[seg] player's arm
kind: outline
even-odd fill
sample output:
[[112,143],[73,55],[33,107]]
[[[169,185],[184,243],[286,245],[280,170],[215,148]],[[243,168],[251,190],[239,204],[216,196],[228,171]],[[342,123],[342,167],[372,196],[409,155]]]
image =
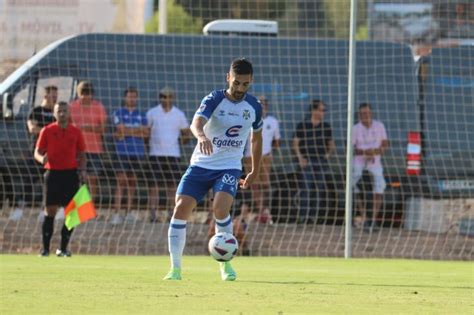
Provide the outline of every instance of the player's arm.
[[38,121],[34,119],[28,119],[27,122],[28,131],[29,133],[34,135],[38,135],[41,130],[41,127],[38,126]]
[[253,132],[251,138],[251,158],[252,170],[247,175],[242,185],[242,188],[248,188],[255,180],[259,174],[260,164],[262,156],[262,142],[263,144],[262,130],[260,130]]
[[42,165],[45,165],[47,162],[47,154],[45,149],[41,149],[37,147],[36,146],[34,153],[34,157],[36,161]]
[[389,148],[389,141],[388,139],[384,139],[383,141],[382,139],[381,145],[377,150],[377,154],[382,155],[383,155],[385,151]]
[[272,144],[272,148],[274,149],[278,149],[280,146],[280,139],[273,139]]
[[195,115],[191,124],[191,125],[190,129],[195,138],[197,139],[199,148],[200,148],[201,153],[205,154],[206,155],[211,155],[213,152],[213,148],[211,140],[207,138],[204,132],[204,127],[207,122],[207,121],[204,117],[197,115]]
[[188,143],[190,140],[192,136],[191,130],[188,128],[182,128],[184,129],[180,129],[180,133],[181,143],[184,144]]
[[328,158],[333,155],[336,149],[335,143],[333,139],[332,139],[327,142],[327,151],[326,149],[327,154],[326,158]]
[[34,157],[36,161],[42,165],[44,165],[47,163],[48,159],[46,148],[47,148],[47,137],[45,134],[45,130],[43,127],[40,132],[34,153]]
[[293,138],[292,147],[294,152],[298,159],[299,164],[301,168],[305,168],[307,165],[307,161],[305,157],[303,155],[300,148],[301,144],[301,139],[297,137],[295,137]]

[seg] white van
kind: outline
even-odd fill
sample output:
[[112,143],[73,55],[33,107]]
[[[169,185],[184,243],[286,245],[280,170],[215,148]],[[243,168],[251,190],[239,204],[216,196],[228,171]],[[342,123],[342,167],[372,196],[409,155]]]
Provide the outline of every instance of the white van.
[[225,35],[248,36],[253,36],[276,37],[278,34],[278,22],[274,21],[260,20],[230,19],[223,19],[221,20],[216,20],[209,23],[203,28],[203,33],[206,35]]

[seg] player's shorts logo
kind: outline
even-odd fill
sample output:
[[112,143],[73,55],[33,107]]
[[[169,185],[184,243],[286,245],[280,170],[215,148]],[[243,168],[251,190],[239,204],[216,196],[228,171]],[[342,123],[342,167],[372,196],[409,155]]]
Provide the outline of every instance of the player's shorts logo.
[[231,127],[225,132],[226,137],[231,137],[231,138],[239,136],[239,132],[242,127],[242,125],[236,125]]
[[235,185],[236,184],[236,180],[235,176],[225,173],[227,174],[224,174],[222,178],[222,182],[225,184],[231,185]]

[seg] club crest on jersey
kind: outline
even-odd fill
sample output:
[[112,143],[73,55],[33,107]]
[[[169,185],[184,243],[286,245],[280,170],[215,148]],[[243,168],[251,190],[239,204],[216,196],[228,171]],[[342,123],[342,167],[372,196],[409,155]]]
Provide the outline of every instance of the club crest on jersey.
[[239,136],[239,132],[242,127],[242,125],[236,125],[231,127],[225,132],[226,137],[231,137],[231,138]]
[[199,113],[205,112],[204,111],[206,108],[206,104],[201,104],[198,110]]
[[225,173],[227,174],[224,174],[222,178],[222,182],[225,184],[231,185],[235,185],[236,184],[236,180],[235,176]]
[[243,118],[246,120],[250,119],[250,111],[248,110],[244,110],[243,113]]

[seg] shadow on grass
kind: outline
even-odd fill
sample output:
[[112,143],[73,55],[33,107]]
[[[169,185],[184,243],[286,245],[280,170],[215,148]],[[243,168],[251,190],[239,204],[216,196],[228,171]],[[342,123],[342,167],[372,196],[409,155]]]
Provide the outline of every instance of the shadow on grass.
[[392,287],[397,288],[395,287],[406,288],[415,288],[452,289],[469,290],[473,290],[474,287],[466,286],[449,286],[427,285],[422,285],[386,284],[378,284],[356,283],[329,283],[310,281],[270,281],[248,280],[239,280],[238,282],[254,283],[259,284],[267,284],[290,285],[319,285],[342,286],[350,286],[373,287]]

